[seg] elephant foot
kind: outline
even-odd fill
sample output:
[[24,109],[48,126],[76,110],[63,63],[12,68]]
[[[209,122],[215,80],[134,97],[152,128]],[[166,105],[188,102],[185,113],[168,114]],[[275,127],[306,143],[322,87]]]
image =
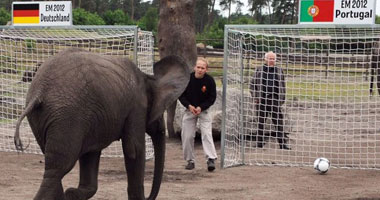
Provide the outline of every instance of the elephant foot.
[[86,196],[83,192],[82,190],[75,188],[69,188],[65,191],[64,196],[65,194],[65,200],[87,200]]
[[53,200],[64,200],[64,194],[62,185],[60,181],[60,179],[54,178],[44,178],[38,191],[36,195],[33,199],[36,200],[55,199]]

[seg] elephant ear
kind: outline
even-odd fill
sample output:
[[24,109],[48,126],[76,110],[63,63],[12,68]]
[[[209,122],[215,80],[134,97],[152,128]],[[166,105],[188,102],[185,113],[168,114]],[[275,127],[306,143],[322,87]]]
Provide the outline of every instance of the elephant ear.
[[155,80],[153,84],[153,100],[150,114],[149,119],[149,124],[159,118],[168,107],[176,101],[186,88],[190,78],[190,72],[189,67],[186,63],[181,57],[172,55],[163,58],[158,62],[154,64],[153,69]]

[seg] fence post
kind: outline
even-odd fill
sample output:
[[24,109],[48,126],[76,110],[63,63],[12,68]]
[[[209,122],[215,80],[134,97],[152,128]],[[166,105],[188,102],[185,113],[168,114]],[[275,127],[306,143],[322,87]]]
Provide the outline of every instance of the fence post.
[[224,52],[223,71],[223,88],[222,95],[223,93],[222,102],[222,118],[221,137],[221,160],[220,165],[221,163],[221,168],[224,168],[225,162],[225,154],[226,126],[226,102],[227,78],[227,71],[228,65],[227,67],[228,61],[228,35],[228,26],[226,25],[224,29]]

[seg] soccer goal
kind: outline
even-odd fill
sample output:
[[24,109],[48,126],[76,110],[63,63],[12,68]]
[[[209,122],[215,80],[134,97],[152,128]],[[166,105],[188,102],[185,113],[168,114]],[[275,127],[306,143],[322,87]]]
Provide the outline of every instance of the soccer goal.
[[[343,168],[370,169],[380,169],[380,63],[379,54],[380,26],[363,26],[271,25],[231,25],[225,27],[224,54],[222,156],[222,166],[226,167],[244,164],[249,165],[312,166],[314,161],[318,157],[325,157],[330,160],[332,167]],[[284,131],[289,140],[289,146],[291,150],[280,149],[276,135],[276,128],[271,120],[267,118],[264,130],[264,138],[265,144],[263,148],[257,148],[258,120],[255,103],[250,93],[250,82],[256,68],[264,64],[264,54],[269,51],[277,53],[277,65],[283,69],[286,82],[286,100],[282,108],[284,116]]]
[[[135,26],[79,26],[57,27],[18,27],[0,26],[0,151],[16,151],[13,139],[15,128],[15,124],[25,105],[26,94],[37,69],[46,59],[67,48],[73,47],[85,49],[89,51],[101,54],[117,56],[129,58],[135,62],[141,70],[149,74],[153,74],[153,68],[154,56],[153,47],[154,43],[152,33],[141,31]],[[40,154],[40,149],[34,138],[26,119],[25,118],[20,129],[20,133],[24,144],[31,143],[25,152]],[[122,152],[121,143],[118,141],[113,143],[106,149],[102,153],[103,156],[113,157],[122,156]],[[146,136],[146,153],[148,159],[153,157],[153,150],[152,143],[149,136]]]

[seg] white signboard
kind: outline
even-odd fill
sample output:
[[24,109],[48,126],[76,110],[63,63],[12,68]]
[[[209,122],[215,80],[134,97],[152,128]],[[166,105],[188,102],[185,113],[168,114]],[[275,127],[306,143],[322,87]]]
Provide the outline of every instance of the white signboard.
[[69,26],[73,24],[72,9],[72,5],[71,1],[48,1],[44,2],[38,1],[34,1],[32,2],[13,2],[12,7],[12,21],[14,26]]
[[374,24],[376,15],[376,0],[299,0],[300,6],[299,23],[302,24]]
[[376,0],[340,0],[339,3],[335,3],[334,23],[337,24],[374,24],[375,20],[376,13],[375,12]]

